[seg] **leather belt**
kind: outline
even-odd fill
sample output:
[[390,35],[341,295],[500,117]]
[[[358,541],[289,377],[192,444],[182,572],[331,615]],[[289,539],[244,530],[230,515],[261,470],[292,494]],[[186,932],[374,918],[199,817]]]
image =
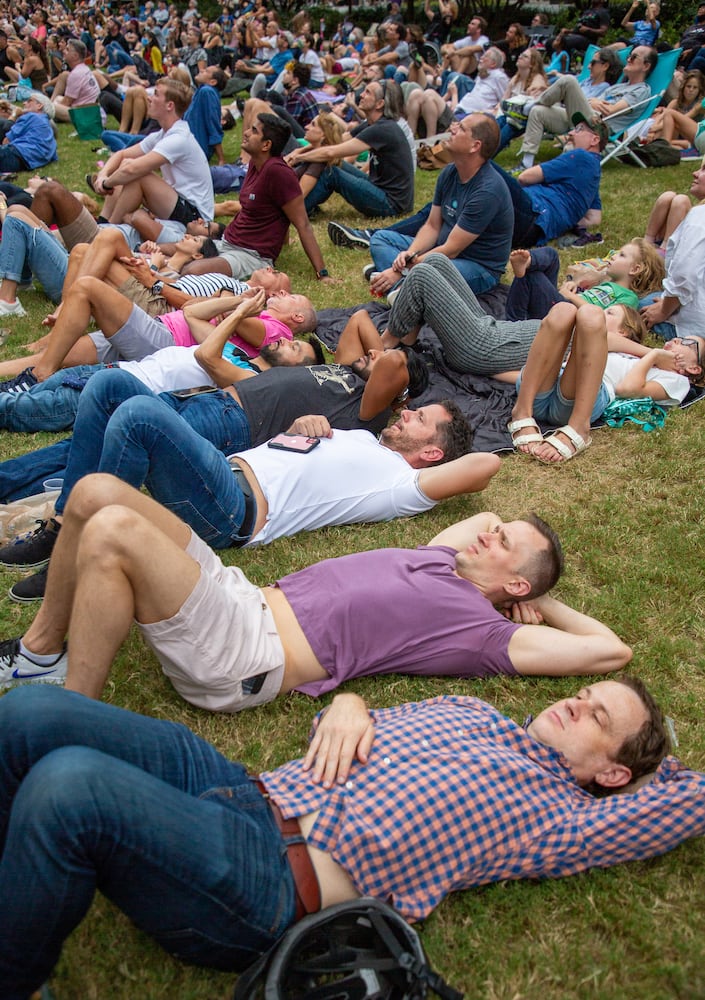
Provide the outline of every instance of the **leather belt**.
[[232,459],[228,459],[230,466],[243,495],[245,504],[245,511],[240,530],[242,538],[232,543],[232,547],[241,547],[247,543],[251,537],[255,526],[257,514],[257,503],[252,488],[241,466]]
[[[278,829],[285,840],[288,860],[294,880],[296,896],[295,920],[298,921],[308,914],[318,912],[321,908],[320,888],[307,846],[296,817],[285,819],[276,803],[272,800],[263,783],[255,778],[254,783],[269,804]],[[293,837],[301,838],[296,841],[286,840]]]

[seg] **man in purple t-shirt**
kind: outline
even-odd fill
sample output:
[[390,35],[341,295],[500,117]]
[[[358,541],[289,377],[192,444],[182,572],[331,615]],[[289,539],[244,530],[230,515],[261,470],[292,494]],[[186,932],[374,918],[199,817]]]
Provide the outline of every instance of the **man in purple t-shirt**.
[[245,278],[258,268],[271,265],[275,262],[285,241],[290,223],[294,225],[318,279],[329,282],[329,276],[324,264],[321,252],[304,206],[304,199],[295,173],[280,157],[290,135],[290,127],[275,115],[262,113],[243,134],[241,149],[250,156],[250,163],[239,197],[241,209],[224,231],[222,240],[215,241],[219,252],[219,258],[195,261],[185,267],[187,273],[203,273],[217,271],[238,278]]
[[[71,620],[71,655],[65,687],[100,698],[117,647],[135,619],[178,691],[191,702],[211,710],[234,711],[260,704],[296,688],[316,695],[353,676],[390,672],[480,677],[493,674],[554,675],[605,673],[625,666],[632,652],[608,627],[547,595],[562,571],[561,545],[551,528],[535,516],[505,523],[489,511],[455,524],[417,550],[393,549],[360,553],[318,563],[262,589],[252,585],[236,567],[225,568],[213,551],[173,514],[115,479],[91,484],[88,476],[74,490],[50,567],[46,599],[33,624],[3,665],[9,676],[31,668],[33,679],[66,663],[66,653],[56,653],[56,639],[65,627],[69,587],[51,581],[76,581],[75,560],[100,567],[100,586],[83,573],[77,580]],[[417,487],[431,502],[457,491],[458,460],[443,467],[419,461]],[[93,621],[105,618],[95,601],[82,600],[81,589],[89,586],[107,596],[120,591],[129,596],[127,617],[113,614],[110,635],[97,644]],[[101,532],[87,530],[86,538],[98,538],[102,554],[111,551],[116,524],[100,508],[118,503],[125,514],[118,524],[120,559],[99,561],[83,546],[83,530],[98,517]],[[46,669],[25,655],[24,649],[47,660]]]

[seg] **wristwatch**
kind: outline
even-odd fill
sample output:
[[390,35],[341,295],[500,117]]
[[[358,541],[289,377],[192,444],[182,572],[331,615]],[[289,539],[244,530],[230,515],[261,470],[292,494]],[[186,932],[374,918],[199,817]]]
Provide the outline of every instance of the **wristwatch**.
[[329,277],[329,273],[327,269],[325,267],[315,273],[318,280],[320,280],[325,277]]
[[161,294],[164,284],[163,280],[158,280],[151,286],[151,290],[156,294]]

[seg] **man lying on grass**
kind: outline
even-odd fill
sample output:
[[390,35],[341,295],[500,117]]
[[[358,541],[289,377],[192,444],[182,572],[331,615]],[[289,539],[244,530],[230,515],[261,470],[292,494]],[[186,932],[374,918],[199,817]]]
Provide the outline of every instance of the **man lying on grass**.
[[191,528],[159,503],[110,475],[93,475],[82,478],[72,492],[50,562],[44,603],[24,637],[0,643],[0,686],[36,680],[57,683],[99,699],[116,654],[135,620],[176,690],[191,703],[216,711],[240,711],[296,689],[316,696],[353,677],[386,673],[456,676],[596,674],[620,669],[631,659],[631,650],[605,625],[547,595],[562,573],[562,551],[554,531],[537,517],[507,522],[487,511],[451,526],[417,549],[387,548],[322,561],[259,589],[237,567],[227,567]]
[[[588,686],[519,725],[475,697],[445,697],[371,712],[355,693],[340,694],[318,718],[307,756],[255,778],[181,725],[145,717],[48,686],[19,688],[0,700],[0,897],[13,903],[0,909],[0,996],[24,1000],[51,974],[65,939],[88,912],[97,887],[170,953],[187,962],[233,971],[247,966],[304,914],[362,894],[389,900],[409,921],[421,920],[451,891],[507,879],[557,877],[661,854],[705,829],[705,777],[670,758],[660,710],[639,680],[625,677]],[[655,770],[652,780],[622,795],[610,795]],[[287,833],[279,833],[282,816],[287,817]]]

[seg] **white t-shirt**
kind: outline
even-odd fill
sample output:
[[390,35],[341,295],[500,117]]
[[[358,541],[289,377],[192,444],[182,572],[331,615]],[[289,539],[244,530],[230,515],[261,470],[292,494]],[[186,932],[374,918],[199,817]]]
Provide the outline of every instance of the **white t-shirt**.
[[319,58],[316,52],[311,49],[302,53],[299,58],[299,62],[311,67],[311,76],[310,80],[311,86],[324,83],[326,79],[326,75]]
[[212,386],[216,384],[194,358],[197,345],[192,347],[175,346],[163,348],[139,361],[124,361],[118,362],[119,367],[127,371],[142,382],[154,393],[173,391],[204,385]]
[[681,304],[679,310],[668,319],[676,326],[678,337],[705,336],[705,206],[695,206],[688,214],[668,240],[666,254],[666,277],[663,283],[663,294],[677,297]]
[[206,157],[193,135],[187,123],[179,119],[168,131],[161,130],[155,133],[147,135],[139,144],[140,150],[145,154],[154,151],[165,158],[166,162],[161,167],[161,173],[165,181],[178,192],[181,197],[195,206],[204,221],[213,219],[214,207],[214,193],[210,170]]
[[265,444],[239,454],[252,469],[260,484],[268,504],[268,516],[264,528],[250,541],[250,545],[268,543],[274,539],[325,526],[387,520],[416,514],[433,508],[436,503],[424,494],[418,484],[419,471],[412,468],[402,456],[382,445],[367,430],[334,430],[332,439],[322,438],[319,445],[305,455],[270,448]]
[[490,111],[500,103],[510,81],[502,69],[496,68],[489,71],[487,76],[483,78],[478,75],[473,90],[464,96],[457,106],[456,112],[462,112],[467,115],[476,112]]
[[487,48],[490,44],[490,39],[484,35],[480,35],[477,39],[473,39],[469,36],[468,36],[453,43],[454,48],[457,50],[473,46],[482,46],[483,50]]
[[[655,382],[662,386],[667,394],[668,399],[655,401],[662,406],[675,406],[680,404],[686,396],[691,386],[688,378],[675,372],[671,372],[658,368],[650,368],[645,380]],[[611,399],[616,398],[616,387],[628,374],[639,359],[627,354],[609,351],[603,379],[603,383],[610,394]]]

